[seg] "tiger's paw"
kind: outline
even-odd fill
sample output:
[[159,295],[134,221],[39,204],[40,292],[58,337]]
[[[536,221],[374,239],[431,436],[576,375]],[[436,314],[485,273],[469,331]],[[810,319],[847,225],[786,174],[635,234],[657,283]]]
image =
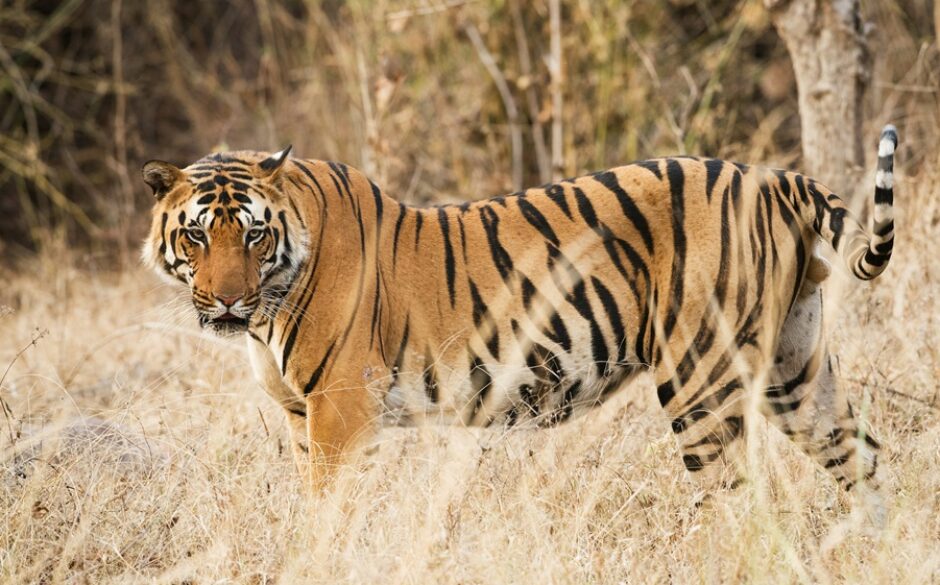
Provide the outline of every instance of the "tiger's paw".
[[885,529],[887,525],[887,508],[884,496],[879,489],[866,483],[862,483],[853,490],[852,514],[857,515],[864,525],[876,532],[879,532]]
[[822,554],[829,554],[847,539],[854,535],[864,537],[876,542],[882,538],[887,527],[888,514],[884,497],[878,488],[867,484],[861,484],[853,488],[850,495],[851,499],[851,512],[834,524],[827,535],[821,540],[820,549]]

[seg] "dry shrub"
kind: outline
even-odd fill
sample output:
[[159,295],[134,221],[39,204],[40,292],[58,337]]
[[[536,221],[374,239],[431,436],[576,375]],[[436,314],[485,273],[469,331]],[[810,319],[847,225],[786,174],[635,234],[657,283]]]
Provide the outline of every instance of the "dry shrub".
[[[561,85],[552,85],[549,1],[487,0],[431,3],[399,0],[205,2],[100,0],[16,1],[0,6],[0,64],[6,83],[0,83],[0,244],[22,251],[61,236],[99,253],[129,252],[143,232],[148,196],[137,175],[143,161],[158,157],[183,165],[216,148],[278,149],[291,142],[298,156],[339,160],[361,167],[388,191],[411,202],[446,201],[477,198],[547,181],[553,175],[545,154],[552,149],[552,124],[561,124],[563,161],[554,174],[573,175],[645,157],[676,153],[706,154],[784,166],[799,166],[795,88],[785,51],[758,1],[571,0],[560,5]],[[902,157],[914,170],[936,162],[938,60],[928,3],[907,0],[895,3],[867,3],[875,75],[870,103],[873,136],[887,119],[899,124],[907,146]],[[561,98],[561,118],[554,117],[554,99]]]

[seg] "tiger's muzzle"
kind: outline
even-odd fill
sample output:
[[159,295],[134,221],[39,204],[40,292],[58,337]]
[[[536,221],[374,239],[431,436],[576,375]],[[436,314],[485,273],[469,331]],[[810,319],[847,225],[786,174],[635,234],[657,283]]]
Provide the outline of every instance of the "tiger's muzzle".
[[192,298],[194,305],[197,310],[200,325],[218,335],[223,336],[230,336],[247,331],[250,320],[258,305],[260,294],[256,291],[244,295],[234,294],[210,294],[194,289]]

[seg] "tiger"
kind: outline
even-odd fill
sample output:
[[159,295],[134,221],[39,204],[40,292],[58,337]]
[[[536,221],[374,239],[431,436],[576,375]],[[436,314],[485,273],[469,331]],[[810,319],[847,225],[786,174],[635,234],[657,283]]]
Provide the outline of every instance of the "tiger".
[[879,445],[837,381],[825,338],[821,284],[831,271],[818,246],[827,243],[857,280],[872,280],[886,269],[894,247],[893,166],[899,133],[889,124],[880,135],[871,232],[866,231],[837,194],[805,174],[707,158],[679,156],[647,160],[506,195],[458,204],[415,206],[396,201],[356,169],[341,163],[290,157],[291,146],[276,153],[241,151],[212,154],[182,169],[164,161],[148,161],[141,171],[155,198],[151,230],[142,250],[145,264],[189,289],[201,326],[221,336],[245,335],[254,377],[285,413],[296,468],[316,492],[384,425],[452,424],[479,427],[549,428],[597,408],[643,371],[652,373],[656,393],[689,474],[732,487],[744,478],[740,454],[752,411],[763,415],[848,491],[863,485],[876,495]]

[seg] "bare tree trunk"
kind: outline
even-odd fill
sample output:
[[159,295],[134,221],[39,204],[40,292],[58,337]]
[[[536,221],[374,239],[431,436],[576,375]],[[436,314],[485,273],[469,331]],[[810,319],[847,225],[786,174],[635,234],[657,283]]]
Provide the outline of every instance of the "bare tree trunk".
[[940,47],[940,1],[935,0],[934,9],[934,25],[935,41],[939,49]]
[[551,39],[550,48],[549,68],[551,81],[552,95],[552,177],[555,181],[560,180],[566,173],[564,155],[563,132],[562,128],[563,120],[563,77],[561,43],[561,9],[559,0],[550,0],[549,4],[550,22],[550,35]]
[[769,10],[775,27],[787,46],[797,80],[803,152],[803,170],[849,199],[855,193],[864,163],[863,138],[863,101],[870,78],[870,70],[859,0],[763,0]]

